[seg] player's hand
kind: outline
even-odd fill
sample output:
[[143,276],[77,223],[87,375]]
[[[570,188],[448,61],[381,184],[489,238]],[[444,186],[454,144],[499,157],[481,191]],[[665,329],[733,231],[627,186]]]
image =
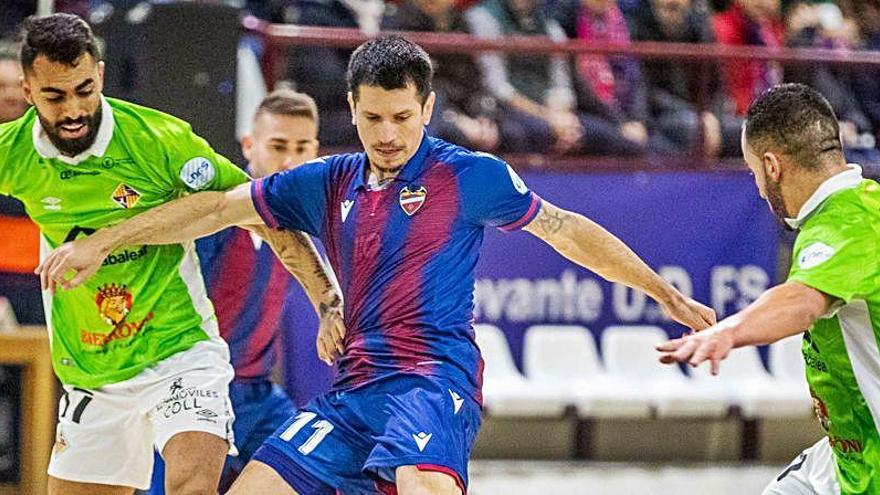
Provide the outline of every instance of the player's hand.
[[716,315],[714,310],[688,297],[678,297],[670,301],[661,301],[660,305],[664,313],[677,322],[690,328],[695,331],[701,331],[715,324],[717,321]]
[[[102,247],[95,236],[85,237],[63,244],[51,252],[33,272],[40,276],[41,288],[54,293],[58,285],[67,290],[77,287],[94,274],[101,266],[109,251]],[[70,273],[70,278],[66,277]]]
[[711,363],[710,371],[713,376],[718,374],[720,361],[727,357],[734,345],[733,330],[715,326],[702,332],[686,335],[677,339],[670,340],[656,347],[662,354],[659,360],[663,363],[668,364],[687,361],[691,366],[695,367],[706,361]]
[[343,342],[346,331],[344,324],[343,313],[343,305],[341,300],[338,296],[334,296],[329,303],[321,303],[319,307],[319,313],[320,319],[318,333],[316,341],[316,346],[319,359],[331,366],[335,360],[342,355],[344,349]]

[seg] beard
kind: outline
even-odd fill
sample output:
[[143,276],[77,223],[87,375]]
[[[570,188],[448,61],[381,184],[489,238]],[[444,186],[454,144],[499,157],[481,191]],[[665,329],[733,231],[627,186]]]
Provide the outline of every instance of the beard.
[[771,210],[785,229],[793,232],[795,229],[788,225],[785,219],[788,218],[788,214],[782,194],[780,184],[768,181],[766,181],[766,191],[767,201]]
[[[36,112],[43,129],[51,142],[62,154],[71,157],[79,155],[93,145],[96,139],[102,118],[102,109],[99,105],[94,114],[76,119],[65,119],[55,123],[50,123],[38,110]],[[64,139],[59,135],[58,130],[63,125],[68,125],[71,124],[85,124],[88,129],[87,133],[82,137],[73,139]]]

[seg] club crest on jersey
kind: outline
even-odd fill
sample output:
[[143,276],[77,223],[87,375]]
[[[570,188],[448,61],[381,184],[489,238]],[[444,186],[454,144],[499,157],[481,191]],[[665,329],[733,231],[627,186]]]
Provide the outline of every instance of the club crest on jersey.
[[141,197],[140,193],[130,186],[120,183],[113,193],[112,198],[115,203],[126,209],[134,207]]
[[125,285],[107,284],[99,288],[96,298],[96,303],[100,315],[107,324],[115,328],[121,324],[131,310],[132,304],[132,295]]
[[423,205],[426,199],[427,191],[425,187],[421,185],[416,191],[410,190],[409,186],[405,186],[399,193],[399,203],[405,213],[409,216],[414,215]]

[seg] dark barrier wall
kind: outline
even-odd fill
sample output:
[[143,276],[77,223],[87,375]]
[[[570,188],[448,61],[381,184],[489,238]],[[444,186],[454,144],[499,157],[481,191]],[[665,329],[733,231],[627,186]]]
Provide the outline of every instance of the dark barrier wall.
[[156,3],[142,2],[129,9],[119,8],[95,25],[96,32],[106,40],[106,79],[105,94],[122,98],[170,113],[185,120],[218,151],[241,164],[239,146],[235,136],[236,100],[236,61],[238,41],[241,28],[239,10],[221,4],[180,2],[174,3]]
[[[623,239],[653,267],[684,292],[715,308],[722,317],[746,306],[775,282],[779,230],[765,202],[759,197],[751,176],[744,172],[645,172],[637,173],[581,174],[531,173],[522,177],[537,194],[557,205],[589,216]],[[495,324],[506,332],[516,361],[520,362],[524,329],[537,324],[582,324],[598,336],[610,325],[655,324],[675,335],[683,330],[661,316],[658,306],[641,294],[607,282],[563,259],[544,243],[524,232],[509,234],[487,229],[477,276],[474,312],[478,322]],[[290,299],[297,317],[286,326],[286,372],[290,392],[300,403],[327,388],[333,371],[315,358],[316,317],[304,296],[298,295]]]

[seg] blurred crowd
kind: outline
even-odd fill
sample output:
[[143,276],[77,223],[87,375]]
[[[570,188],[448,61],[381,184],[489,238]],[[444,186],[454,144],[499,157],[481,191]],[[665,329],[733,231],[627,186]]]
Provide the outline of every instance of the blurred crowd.
[[[876,162],[879,157],[875,144],[880,125],[880,80],[876,69],[747,61],[708,65],[686,60],[642,60],[621,56],[587,55],[573,58],[507,53],[436,55],[436,89],[441,103],[431,131],[445,139],[482,150],[506,153],[553,153],[625,156],[687,152],[700,148],[707,158],[738,156],[741,119],[751,99],[776,82],[804,82],[817,88],[830,98],[843,122],[843,136],[851,161]],[[556,40],[575,39],[587,44],[642,41],[829,48],[839,50],[880,50],[880,0],[821,2],[798,0],[734,0],[713,2],[702,0],[406,0],[382,2],[378,0],[277,0],[265,2],[252,1],[246,8],[272,22],[355,28],[371,33],[381,30],[461,32],[485,39],[516,35],[541,36]],[[322,144],[344,146],[357,143],[342,93],[348,50],[291,48],[285,76],[297,89],[315,96],[323,113]]]
[[[741,119],[751,99],[773,84],[790,81],[810,84],[829,97],[843,123],[843,138],[852,161],[880,162],[875,144],[880,125],[880,81],[878,69],[749,61],[701,63],[688,60],[642,60],[624,56],[587,55],[572,57],[506,53],[436,55],[436,89],[440,103],[431,131],[442,138],[480,150],[505,153],[574,154],[625,156],[700,151],[708,158],[737,156]],[[880,0],[807,1],[803,0],[280,0],[223,0],[269,22],[359,29],[368,33],[390,30],[468,33],[481,39],[518,35],[579,40],[586,44],[640,41],[830,48],[837,50],[880,50]],[[320,141],[327,147],[350,147],[358,143],[344,96],[344,75],[350,50],[316,47],[290,48],[283,82],[316,98],[322,118]],[[85,15],[108,8],[130,9],[143,0],[56,0],[55,8]],[[34,8],[35,0],[4,0],[2,31],[12,34],[16,22]],[[0,118],[16,109],[0,109]]]

